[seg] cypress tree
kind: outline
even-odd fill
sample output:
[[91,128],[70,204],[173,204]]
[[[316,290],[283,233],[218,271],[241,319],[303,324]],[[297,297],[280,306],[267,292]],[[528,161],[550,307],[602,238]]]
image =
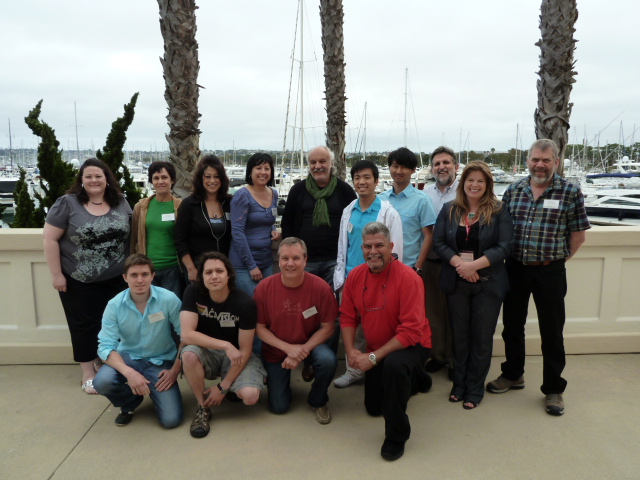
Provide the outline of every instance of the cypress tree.
[[[36,192],[35,196],[39,203],[32,216],[35,227],[43,227],[47,211],[54,204],[58,197],[62,196],[73,182],[76,172],[72,165],[62,161],[62,151],[58,148],[60,144],[55,135],[55,131],[46,123],[39,120],[41,111],[42,99],[24,120],[33,133],[42,139],[38,147],[38,155],[37,164],[41,175],[40,186],[44,196]],[[26,195],[21,195],[24,200],[29,193],[25,190]],[[20,199],[17,194],[16,198],[19,203]],[[22,208],[19,204],[15,209]]]
[[38,224],[35,218],[36,209],[34,201],[29,194],[28,187],[26,180],[26,171],[20,166],[20,176],[14,191],[14,197],[16,200],[16,207],[14,221],[11,225],[11,228],[37,228],[43,226]]
[[135,107],[139,93],[135,93],[128,104],[124,105],[124,115],[112,123],[112,127],[102,151],[98,150],[96,153],[96,157],[106,163],[110,168],[120,183],[123,193],[132,209],[142,197],[142,193],[137,187],[128,169],[124,163],[124,153],[123,149],[126,141],[126,132],[133,120]]

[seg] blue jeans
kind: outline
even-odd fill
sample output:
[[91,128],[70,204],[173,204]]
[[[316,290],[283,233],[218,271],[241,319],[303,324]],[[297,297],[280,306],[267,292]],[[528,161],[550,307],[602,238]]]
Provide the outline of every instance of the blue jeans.
[[[252,278],[249,270],[245,268],[234,267],[236,271],[236,287],[240,289],[252,297],[255,290],[259,282],[254,281]],[[273,275],[273,264],[268,266],[260,269],[264,279],[272,275]]]
[[[321,344],[314,348],[304,363],[314,365],[315,378],[307,399],[308,404],[315,409],[325,406],[329,399],[328,394],[328,389],[334,376],[337,364],[336,354],[325,344]],[[267,371],[268,385],[268,396],[270,408],[273,413],[280,414],[286,413],[290,407],[292,396],[290,382],[291,370],[283,368],[280,362],[264,362]]]
[[164,288],[173,292],[182,300],[183,293],[185,288],[184,284],[183,275],[178,265],[164,269],[156,270],[154,279],[152,283],[156,286]]
[[[326,260],[328,261],[312,262],[308,262],[304,270],[323,279],[333,290],[333,280],[334,272],[337,261],[335,260]],[[340,331],[339,318],[336,318],[334,333],[332,337],[325,342],[332,350],[333,352],[337,354],[340,336]]]
[[[252,278],[249,270],[245,268],[235,268],[236,272],[236,287],[253,297],[254,292],[259,282],[254,281]],[[253,353],[260,356],[262,353],[262,340],[255,334],[253,344]],[[264,279],[272,275],[273,275],[273,264],[260,269]]]
[[[168,360],[159,366],[143,359],[133,360],[127,353],[120,353],[125,363],[145,377],[149,382],[150,396],[160,423],[167,428],[177,427],[182,421],[183,414],[182,399],[177,381],[168,391],[157,392],[155,386],[158,380],[158,374],[163,370],[169,370],[174,364]],[[94,387],[98,393],[108,398],[115,407],[120,407],[122,411],[130,412],[135,410],[142,402],[144,397],[140,395],[135,395],[127,383],[127,378],[109,365],[103,364],[93,381]]]

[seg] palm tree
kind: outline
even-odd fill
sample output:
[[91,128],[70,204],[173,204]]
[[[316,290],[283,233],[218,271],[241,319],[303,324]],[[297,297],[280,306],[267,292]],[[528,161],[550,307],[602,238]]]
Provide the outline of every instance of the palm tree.
[[[540,26],[542,37],[536,44],[541,49],[539,77],[537,82],[538,100],[538,107],[535,112],[534,117],[537,138],[548,138],[555,141],[559,149],[559,158],[563,160],[568,138],[569,120],[573,104],[569,102],[572,85],[575,81],[574,77],[577,73],[573,69],[575,63],[573,57],[576,41],[573,37],[575,30],[574,26],[578,16],[576,0],[543,0],[541,5]],[[563,162],[561,160],[559,173],[562,173]]]
[[320,12],[322,31],[322,35],[327,119],[326,144],[334,153],[338,174],[343,180],[346,176],[345,141],[346,116],[345,111],[345,71],[343,21],[344,16],[342,0],[320,0]]
[[170,149],[170,160],[176,165],[177,179],[175,190],[180,196],[187,196],[191,190],[191,173],[200,157],[199,136],[201,132],[199,128],[200,116],[198,109],[199,86],[197,80],[199,70],[198,51],[198,44],[195,37],[196,33],[195,0],[158,0],[160,17],[160,26],[164,44],[164,56],[161,60],[166,85],[165,96],[169,111],[167,117],[170,132],[166,136]]

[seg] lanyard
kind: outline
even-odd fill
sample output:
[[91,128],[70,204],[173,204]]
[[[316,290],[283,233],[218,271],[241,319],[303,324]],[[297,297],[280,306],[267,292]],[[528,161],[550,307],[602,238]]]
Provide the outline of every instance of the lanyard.
[[465,220],[466,234],[466,242],[468,243],[469,238],[469,234],[472,226],[475,222],[475,220],[471,222],[470,221],[470,216],[472,219],[476,216],[474,215],[476,214],[470,213],[466,216]]

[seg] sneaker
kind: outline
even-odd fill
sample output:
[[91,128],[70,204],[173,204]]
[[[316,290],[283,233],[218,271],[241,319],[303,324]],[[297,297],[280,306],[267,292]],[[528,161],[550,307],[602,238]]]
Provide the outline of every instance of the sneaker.
[[354,375],[352,372],[348,371],[340,377],[334,380],[334,385],[338,388],[345,388],[355,383],[363,381],[364,377],[364,372],[358,371]]
[[393,441],[386,438],[381,448],[381,455],[385,460],[392,461],[396,460],[403,456],[404,452],[404,448],[405,442],[399,441]]
[[331,422],[331,415],[327,405],[321,407],[312,409],[315,411],[316,419],[320,424],[325,425]]
[[563,415],[564,411],[564,404],[562,394],[547,394],[545,400],[545,411],[551,415],[558,416]]
[[510,380],[500,375],[497,379],[487,384],[486,389],[489,393],[504,393],[511,389],[516,390],[523,389],[525,386],[524,378],[521,376],[515,381]]
[[190,428],[190,433],[192,437],[199,438],[203,438],[207,436],[210,430],[209,423],[212,417],[210,409],[199,405],[195,415]]
[[131,421],[133,417],[133,411],[129,412],[126,412],[121,410],[121,411],[115,420],[115,424],[118,426],[124,426],[128,425]]

